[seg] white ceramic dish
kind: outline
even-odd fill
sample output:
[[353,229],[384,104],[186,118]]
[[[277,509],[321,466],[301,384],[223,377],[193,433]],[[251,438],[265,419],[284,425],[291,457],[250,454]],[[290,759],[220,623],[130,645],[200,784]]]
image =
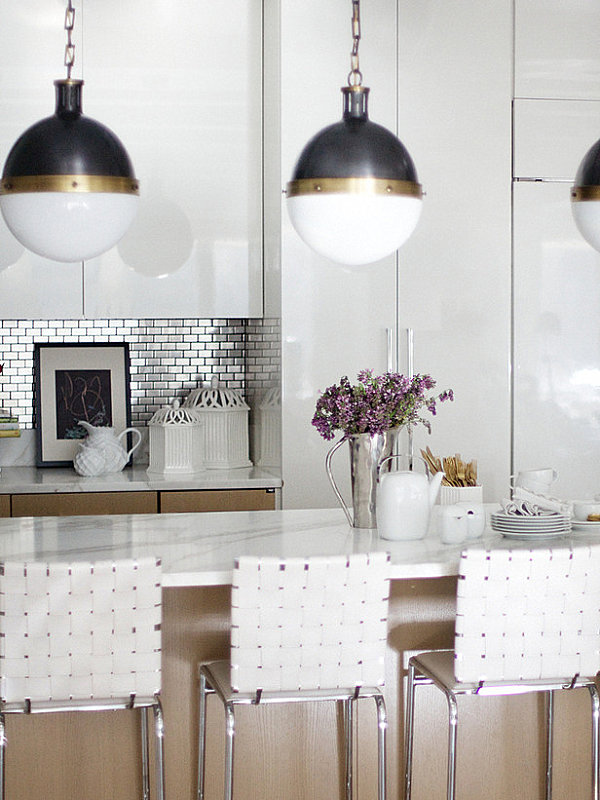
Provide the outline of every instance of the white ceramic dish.
[[562,523],[559,525],[547,525],[531,526],[515,524],[515,525],[493,522],[492,523],[492,527],[501,530],[512,530],[530,532],[534,532],[543,530],[552,531],[564,530],[570,527],[569,522]]
[[529,528],[534,528],[542,526],[558,526],[568,524],[570,517],[554,518],[542,517],[534,519],[532,518],[518,518],[520,517],[507,518],[509,517],[499,518],[492,515],[491,519],[495,524],[506,525],[514,525]]
[[596,521],[580,520],[572,519],[572,527],[582,529],[600,529],[600,521]]
[[543,539],[550,539],[563,537],[569,534],[570,530],[567,529],[559,532],[545,533],[512,532],[504,531],[498,531],[503,537],[508,538],[524,540],[529,540],[534,539],[538,540]]
[[566,520],[559,523],[531,525],[516,523],[499,522],[491,519],[491,528],[498,530],[504,530],[520,532],[538,533],[543,531],[550,532],[570,529],[571,525],[569,520]]
[[569,516],[558,513],[546,516],[532,517],[522,517],[499,513],[492,513],[491,518],[491,527],[502,535],[513,538],[546,538],[556,536],[563,536],[571,531],[571,520]]

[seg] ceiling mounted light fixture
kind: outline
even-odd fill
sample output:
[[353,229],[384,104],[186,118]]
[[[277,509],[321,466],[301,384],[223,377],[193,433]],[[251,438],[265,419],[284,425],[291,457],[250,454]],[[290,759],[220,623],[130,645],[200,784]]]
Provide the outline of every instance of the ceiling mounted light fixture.
[[342,264],[359,265],[374,262],[392,253],[406,241],[415,229],[421,212],[422,192],[412,159],[402,142],[386,128],[370,121],[367,112],[368,88],[362,86],[362,75],[359,69],[358,49],[360,38],[360,0],[352,0],[352,26],[353,44],[348,86],[342,87],[343,101],[343,119],[323,129],[308,142],[301,154],[286,190],[288,212],[295,229],[308,246],[318,253]]
[[56,109],[54,115],[35,123],[20,136],[8,154],[0,183],[0,209],[7,225],[16,238],[29,250],[53,260],[63,262],[76,262],[97,256],[114,246],[128,229],[136,214],[139,197],[139,185],[127,152],[118,137],[102,124],[82,114],[81,96],[83,81],[70,78],[74,62],[74,47],[72,37],[75,15],[72,0],[68,0],[64,25],[67,37],[64,63],[67,68],[67,79],[56,80]]
[[571,190],[571,206],[574,219],[578,229],[584,239],[596,250],[600,252],[600,139],[588,150],[577,171],[574,184]]

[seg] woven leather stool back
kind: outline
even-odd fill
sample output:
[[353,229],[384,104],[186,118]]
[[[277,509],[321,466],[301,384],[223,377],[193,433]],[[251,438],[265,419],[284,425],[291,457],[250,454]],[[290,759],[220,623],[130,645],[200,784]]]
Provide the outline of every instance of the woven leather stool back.
[[389,579],[388,555],[382,552],[346,556],[278,559],[241,557],[235,566],[232,593],[231,684],[235,691],[292,691],[357,686],[382,686],[384,681],[384,660],[386,644]]
[[455,647],[455,673],[457,680],[467,682],[532,680],[562,676],[595,675],[600,668],[600,546],[538,547],[534,549],[468,549],[462,554],[458,584]]
[[150,698],[160,690],[161,626],[161,565],[155,558],[87,563],[5,563],[0,565],[0,699],[6,704],[28,701],[51,704],[79,700],[128,698],[132,695]]

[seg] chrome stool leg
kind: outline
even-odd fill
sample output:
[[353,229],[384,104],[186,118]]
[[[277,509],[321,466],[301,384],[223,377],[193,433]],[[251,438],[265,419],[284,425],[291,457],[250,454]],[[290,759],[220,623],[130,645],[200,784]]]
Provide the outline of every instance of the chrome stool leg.
[[153,707],[156,745],[156,774],[157,800],[164,800],[165,796],[165,779],[164,756],[164,720],[161,702],[157,694]]
[[198,750],[198,771],[197,794],[197,800],[203,800],[204,796],[205,782],[205,763],[206,729],[207,695],[212,689],[208,688],[206,677],[201,670],[199,681],[200,685],[199,708],[199,727]]
[[378,729],[378,800],[386,800],[386,744],[387,716],[384,698],[382,694],[377,694],[374,699],[377,707]]
[[415,666],[409,663],[408,671],[407,690],[405,733],[405,800],[411,800],[412,782],[413,737],[414,731],[415,680]]
[[0,800],[4,800],[5,792],[5,753],[6,745],[5,722],[4,714],[0,714]]
[[229,702],[225,704],[226,730],[225,753],[225,791],[224,796],[225,800],[232,800],[233,790],[233,770],[235,726],[234,704]]
[[149,763],[148,723],[148,707],[140,708],[141,736],[142,770],[142,792],[143,800],[149,800],[150,794]]
[[553,739],[554,717],[554,692],[551,690],[545,693],[546,711],[546,791],[545,796],[546,800],[552,800],[553,766]]
[[592,772],[593,800],[600,800],[600,754],[599,750],[600,746],[600,699],[596,685],[589,685],[588,689],[590,693],[592,705]]
[[454,800],[456,787],[456,749],[458,722],[458,711],[456,697],[448,689],[443,689],[445,695],[448,703],[449,724],[448,737],[448,754],[447,777],[447,800]]
[[353,765],[352,761],[353,757],[353,711],[352,698],[347,698],[341,701],[343,709],[343,720],[345,744],[345,784],[346,800],[352,800],[353,790]]

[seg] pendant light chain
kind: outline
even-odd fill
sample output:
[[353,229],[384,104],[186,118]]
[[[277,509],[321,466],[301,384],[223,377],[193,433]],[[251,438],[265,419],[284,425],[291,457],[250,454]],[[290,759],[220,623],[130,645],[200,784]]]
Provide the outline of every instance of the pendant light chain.
[[74,26],[75,16],[75,10],[72,4],[72,0],[68,0],[68,4],[65,13],[65,17],[64,28],[67,35],[67,42],[65,46],[64,64],[67,68],[67,80],[70,80],[75,58],[75,46],[72,40],[72,34]]
[[353,44],[351,54],[351,71],[348,76],[348,86],[361,86],[362,82],[362,74],[359,69],[359,62],[358,49],[361,36],[360,23],[360,0],[352,0],[352,28]]

